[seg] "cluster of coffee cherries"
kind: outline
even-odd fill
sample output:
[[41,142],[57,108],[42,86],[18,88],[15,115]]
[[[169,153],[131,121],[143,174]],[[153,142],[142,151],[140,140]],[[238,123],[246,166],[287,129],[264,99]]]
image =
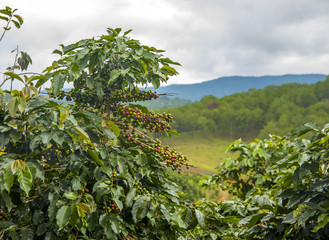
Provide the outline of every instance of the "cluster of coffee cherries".
[[[62,89],[61,92],[60,90],[57,96],[56,96],[58,100],[63,100],[65,97],[65,100],[70,101],[72,100],[72,98],[70,94],[69,93],[65,93]],[[54,98],[54,94],[52,93],[51,92],[49,96],[52,98]]]
[[153,139],[148,136],[143,132],[131,126],[127,125],[127,126],[121,128],[121,132],[120,137],[121,142],[129,146],[136,146],[140,148],[143,152],[150,153],[156,153],[160,157],[161,161],[166,163],[166,165],[171,166],[174,170],[184,165],[187,165],[187,158],[183,155],[174,149],[170,149],[169,146],[163,146],[159,139]]
[[186,156],[182,155],[181,153],[177,152],[175,148],[171,149],[170,150],[169,146],[163,146],[159,139],[154,139],[152,145],[152,150],[162,157],[162,159],[166,159],[166,163],[169,165],[174,166],[181,167],[182,165],[187,163],[187,159]]
[[4,211],[0,209],[0,220],[6,220],[12,216],[12,213],[13,215],[16,211],[17,210],[13,208],[10,212],[4,212]]
[[110,200],[109,205],[107,208],[107,212],[119,213],[120,211],[119,207],[118,206],[115,202],[114,200]]
[[43,169],[49,169],[50,167],[50,165],[49,165],[47,160],[45,159],[44,159],[41,164],[40,164]]
[[149,191],[147,189],[142,187],[142,183],[140,182],[136,182],[135,181],[134,186],[140,194],[148,195],[149,193]]
[[155,92],[153,92],[150,90],[146,91],[144,90],[136,92],[137,91],[132,92],[121,90],[115,89],[111,89],[107,91],[107,95],[109,98],[110,102],[114,103],[123,102],[143,101],[147,101],[149,100],[156,99],[160,96]]
[[[59,91],[58,95],[55,97],[59,100],[73,101],[80,107],[94,106],[94,107],[98,108],[102,107],[102,102],[99,101],[97,94],[95,89],[88,89],[87,87],[82,91],[74,91],[74,89],[69,90],[68,92],[64,92],[63,90]],[[49,97],[54,98],[54,94],[50,93]]]
[[126,123],[130,123],[134,127],[139,127],[144,128],[151,132],[155,132],[166,131],[170,130],[171,128],[169,124],[172,120],[172,118],[171,114],[167,114],[165,113],[161,114],[150,111],[149,114],[145,114],[140,111],[140,110],[125,106],[119,103],[119,104],[115,105],[114,108],[114,113],[115,113],[120,116],[118,117],[121,119]]

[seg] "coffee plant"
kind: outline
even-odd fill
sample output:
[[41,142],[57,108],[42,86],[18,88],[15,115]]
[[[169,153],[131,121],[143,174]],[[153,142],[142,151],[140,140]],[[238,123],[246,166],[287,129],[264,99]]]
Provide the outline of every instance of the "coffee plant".
[[[321,128],[315,124],[309,123],[292,131],[286,137],[272,136],[265,140],[256,140],[248,144],[238,139],[228,149],[240,153],[237,157],[224,160],[216,174],[202,177],[200,184],[206,187],[215,186],[230,193],[231,200],[216,202],[203,199],[193,202],[179,188],[170,174],[170,168],[179,173],[183,166],[188,166],[186,157],[168,146],[164,146],[155,136],[161,133],[167,136],[177,133],[170,126],[172,119],[170,114],[153,112],[136,103],[158,98],[158,93],[138,89],[151,83],[156,88],[178,72],[171,66],[180,64],[163,56],[163,50],[143,45],[138,41],[128,37],[129,31],[121,33],[121,29],[109,29],[106,34],[98,38],[85,39],[53,51],[61,57],[40,74],[24,72],[32,61],[27,53],[16,50],[16,62],[3,73],[4,79],[0,87],[7,81],[18,81],[24,86],[20,89],[0,90],[0,239],[119,239],[123,240],[144,239],[274,239],[328,239],[329,230],[328,163],[329,124]],[[9,7],[0,10],[0,19],[6,22],[2,38],[12,22],[18,29],[24,20]],[[49,82],[52,87],[46,88],[47,94],[41,94],[41,89]],[[63,104],[56,100],[67,100],[73,104]],[[65,82],[73,86],[70,90],[64,88]],[[305,134],[310,137],[301,138]]]
[[[24,83],[23,90],[2,91],[1,105],[0,116],[0,218],[0,236],[5,239],[176,239],[186,237],[187,226],[186,221],[197,214],[197,220],[202,223],[203,214],[193,210],[193,214],[186,216],[181,214],[190,206],[189,201],[168,176],[168,167],[179,171],[180,167],[187,164],[187,159],[175,150],[161,144],[159,140],[152,137],[152,133],[159,132],[170,135],[176,132],[170,127],[171,118],[170,114],[157,114],[133,102],[154,99],[159,95],[150,91],[138,90],[137,84],[152,84],[156,87],[171,76],[178,73],[170,66],[179,64],[161,56],[163,51],[142,45],[136,40],[129,39],[128,32],[121,35],[119,29],[108,29],[108,33],[98,39],[86,39],[68,46],[62,46],[62,50],[55,50],[61,57],[41,74],[29,76],[11,73],[7,75]],[[50,98],[40,94],[40,89],[48,80],[53,84],[47,90]],[[64,97],[68,100],[73,100],[75,104],[66,106],[51,99]],[[65,82],[72,83],[74,87],[66,93],[63,87]]]
[[[317,125],[309,122],[303,126],[296,128],[285,137],[273,136],[264,141],[258,140],[248,144],[238,140],[231,145],[229,149],[240,153],[238,157],[225,160],[218,169],[218,174],[205,177],[202,181],[202,185],[216,185],[230,192],[232,197],[233,208],[243,204],[248,211],[232,213],[231,217],[235,217],[239,220],[236,229],[237,237],[243,239],[327,239],[329,229],[328,206],[328,150],[329,128],[328,124],[321,128]],[[305,134],[310,137],[300,138]],[[218,228],[213,231],[218,233]]]

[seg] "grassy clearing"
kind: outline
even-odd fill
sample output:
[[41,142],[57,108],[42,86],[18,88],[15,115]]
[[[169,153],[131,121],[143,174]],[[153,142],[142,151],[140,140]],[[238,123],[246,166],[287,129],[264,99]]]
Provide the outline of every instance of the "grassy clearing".
[[215,167],[217,167],[223,159],[224,159],[233,155],[225,151],[232,142],[233,141],[216,138],[207,139],[183,133],[179,136],[174,136],[170,138],[165,138],[161,139],[164,144],[169,146],[174,147],[180,152],[188,157],[189,163],[198,168],[193,168],[189,169],[189,171],[201,174],[208,173],[215,173]]
[[[210,138],[208,139],[187,133],[183,133],[178,136],[174,136],[170,138],[161,138],[162,143],[168,146],[176,148],[180,152],[188,157],[189,163],[195,167],[188,169],[183,169],[184,172],[200,175],[212,173],[212,174],[216,172],[215,169],[220,163],[224,159],[229,157],[233,157],[234,155],[226,152],[226,148],[234,141],[217,138]],[[219,201],[219,200],[230,199],[230,196],[227,192],[215,190],[205,190],[200,187],[196,185],[195,187],[200,191],[204,193],[209,198]]]

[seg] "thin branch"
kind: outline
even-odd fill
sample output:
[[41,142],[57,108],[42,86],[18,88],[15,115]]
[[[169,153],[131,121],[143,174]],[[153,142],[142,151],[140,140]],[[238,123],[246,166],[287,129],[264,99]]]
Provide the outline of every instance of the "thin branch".
[[[17,62],[17,59],[19,54],[19,50],[18,45],[14,51],[16,51],[15,60],[13,66],[15,66]],[[10,92],[11,91],[12,91],[13,82],[13,78],[11,78]],[[15,68],[13,68],[12,72],[14,73]]]
[[39,73],[33,72],[23,72],[25,73],[20,73],[16,75],[27,75],[25,74],[32,75],[41,75],[39,76],[44,75]]
[[0,84],[0,88],[3,86],[6,81],[10,80],[10,78],[8,78],[4,79],[4,81]]
[[[37,75],[41,76],[43,74],[32,72],[26,72],[17,74],[18,75]],[[6,77],[0,85],[0,89],[4,84],[5,82],[12,79],[13,78],[8,77],[7,79]]]
[[1,42],[4,36],[7,31],[6,28],[7,30],[11,21],[12,17],[10,17],[5,28],[4,29],[4,30],[0,38],[0,42]]

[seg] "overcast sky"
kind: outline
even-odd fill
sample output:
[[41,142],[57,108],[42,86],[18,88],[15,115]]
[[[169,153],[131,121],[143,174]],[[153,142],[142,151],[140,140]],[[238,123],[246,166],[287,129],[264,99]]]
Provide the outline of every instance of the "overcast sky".
[[8,1],[2,0],[0,4],[1,9],[7,5],[18,9],[17,13],[24,18],[24,23],[21,29],[13,29],[6,34],[5,38],[0,44],[0,65],[1,71],[13,61],[14,55],[9,52],[18,45],[20,50],[28,52],[32,58],[33,64],[31,70],[40,72],[52,62],[59,55],[51,55],[52,51],[57,48],[59,44],[70,44],[82,39],[105,34],[107,27],[115,28],[120,26],[124,31],[132,29],[131,37],[140,40],[142,44],[151,45],[157,48],[166,50],[166,56],[183,64],[178,69],[180,75],[171,79],[168,83],[193,83],[205,81],[224,76],[239,75],[279,75],[289,73],[318,73],[329,74],[329,0],[186,0],[58,0],[54,1],[36,0],[22,0]]

